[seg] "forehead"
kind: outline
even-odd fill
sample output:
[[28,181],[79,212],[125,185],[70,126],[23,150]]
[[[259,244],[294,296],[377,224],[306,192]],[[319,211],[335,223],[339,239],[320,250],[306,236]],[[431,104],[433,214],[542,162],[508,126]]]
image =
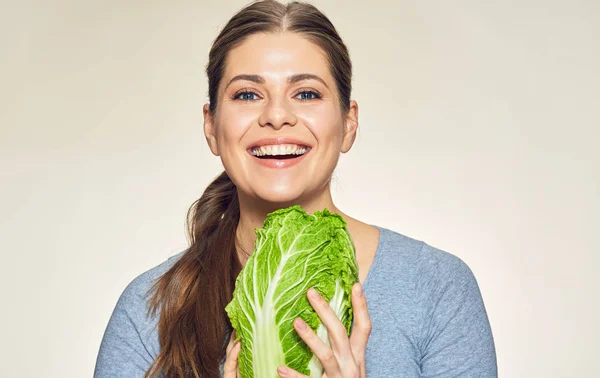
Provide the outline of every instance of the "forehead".
[[240,45],[231,50],[228,55],[224,76],[225,80],[239,74],[256,74],[264,76],[266,80],[277,80],[290,75],[300,73],[310,73],[318,75],[329,84],[333,80],[329,71],[329,63],[323,50],[317,45],[296,33],[286,32],[282,33],[259,33],[250,36]]

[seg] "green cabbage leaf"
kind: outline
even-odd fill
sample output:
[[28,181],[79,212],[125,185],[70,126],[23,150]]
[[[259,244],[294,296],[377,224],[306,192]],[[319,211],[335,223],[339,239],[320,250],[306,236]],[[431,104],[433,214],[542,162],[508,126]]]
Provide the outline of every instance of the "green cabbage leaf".
[[355,248],[343,217],[326,209],[316,212],[312,215],[306,213],[299,205],[271,212],[267,217],[262,228],[255,230],[257,237],[252,254],[237,278],[232,300],[225,308],[236,334],[236,339],[241,340],[242,346],[238,361],[240,374],[244,378],[277,378],[277,366],[285,365],[313,378],[320,378],[323,372],[322,365],[292,327],[294,319],[300,316],[317,334],[322,340],[329,344],[327,331],[306,297],[307,290],[313,286],[331,306],[344,326],[349,336],[353,317],[350,293],[354,283],[358,282],[358,268],[355,255]]

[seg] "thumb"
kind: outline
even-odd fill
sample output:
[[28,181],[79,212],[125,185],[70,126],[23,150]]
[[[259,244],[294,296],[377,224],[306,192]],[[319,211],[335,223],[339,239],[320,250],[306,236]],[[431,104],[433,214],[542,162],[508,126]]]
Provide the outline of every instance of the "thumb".
[[239,341],[234,344],[234,346],[227,352],[226,359],[224,366],[224,374],[223,378],[237,378],[238,372],[237,374],[238,366],[238,359],[239,353],[241,349],[241,342]]

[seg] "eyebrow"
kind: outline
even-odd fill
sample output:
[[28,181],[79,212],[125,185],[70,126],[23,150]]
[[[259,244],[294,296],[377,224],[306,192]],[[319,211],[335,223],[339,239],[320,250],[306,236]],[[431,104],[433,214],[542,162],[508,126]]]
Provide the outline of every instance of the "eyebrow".
[[[323,79],[318,76],[313,74],[304,73],[302,74],[296,74],[288,77],[288,83],[293,84],[305,80],[315,80],[320,82],[324,85],[329,89],[328,85],[327,85]],[[245,80],[257,83],[258,84],[264,84],[265,80],[263,77],[258,75],[241,74],[232,78],[227,84],[226,88],[233,82],[239,80]]]

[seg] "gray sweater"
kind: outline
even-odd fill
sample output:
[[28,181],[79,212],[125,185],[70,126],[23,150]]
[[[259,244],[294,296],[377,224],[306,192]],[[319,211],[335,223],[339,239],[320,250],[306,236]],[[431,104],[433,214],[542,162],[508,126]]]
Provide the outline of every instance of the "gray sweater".
[[[364,290],[372,323],[372,331],[366,350],[367,378],[412,377],[497,377],[496,353],[490,325],[477,282],[470,268],[458,257],[385,228],[377,227],[380,231],[379,243],[372,266],[364,284]],[[182,252],[135,278],[125,289],[118,301],[107,326],[99,351],[94,374],[94,378],[131,378],[142,377],[160,350],[157,328],[157,318],[146,318],[147,300],[145,295],[153,282],[171,267]]]

